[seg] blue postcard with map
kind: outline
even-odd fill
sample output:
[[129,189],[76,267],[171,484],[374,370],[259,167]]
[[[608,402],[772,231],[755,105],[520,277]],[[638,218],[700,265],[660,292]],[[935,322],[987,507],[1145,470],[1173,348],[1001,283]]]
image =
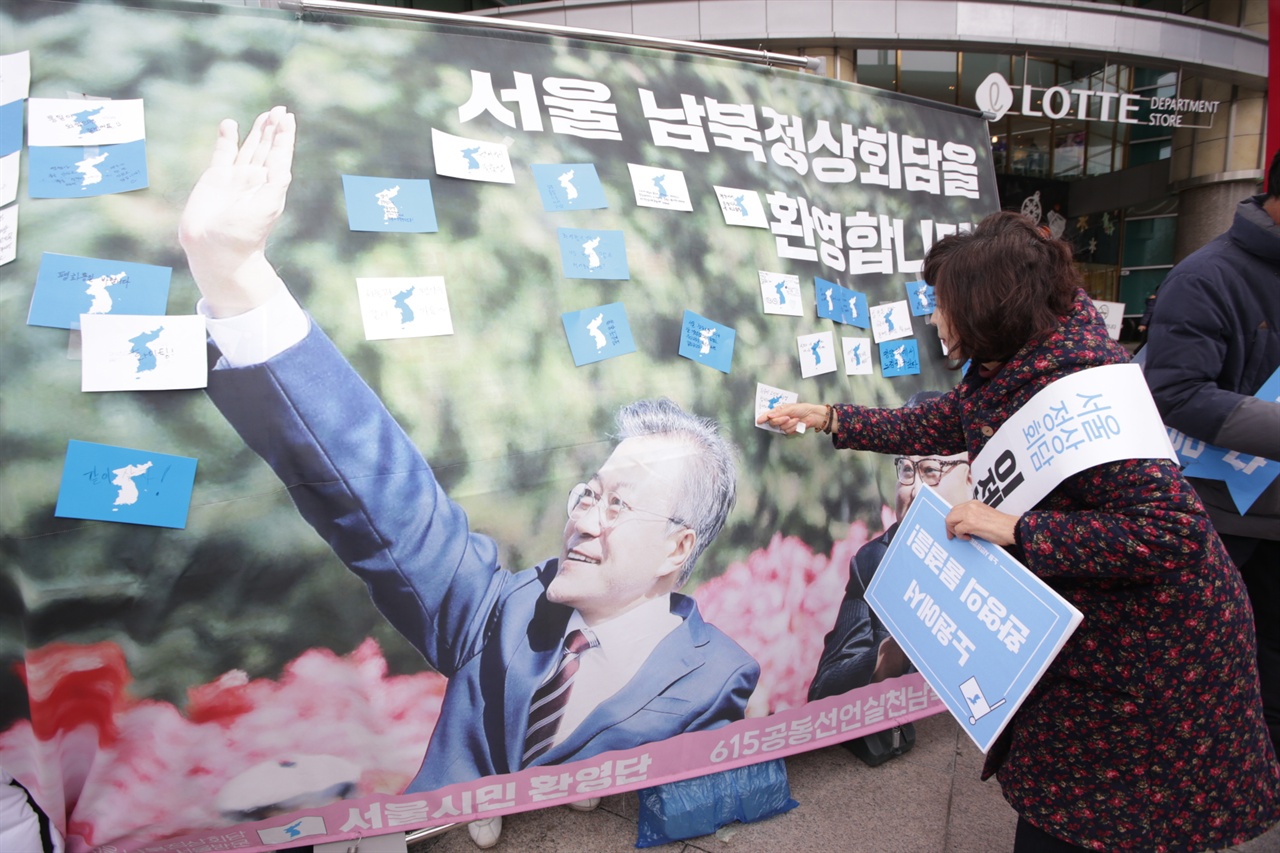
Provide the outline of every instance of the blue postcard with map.
[[24,100],[16,100],[10,103],[0,105],[0,156],[6,156],[20,150],[22,146],[23,132]]
[[843,293],[849,293],[844,288],[835,283],[819,277],[814,278],[814,292],[817,317],[839,321],[847,309]]
[[71,440],[68,445],[55,513],[58,517],[96,520],[174,528],[185,528],[193,489],[197,463],[197,459],[143,450]]
[[593,164],[587,163],[566,164],[532,164],[531,168],[545,210],[552,212],[584,209],[603,209],[608,207],[603,187]]
[[79,329],[81,314],[163,315],[166,311],[172,268],[131,262],[46,253],[42,255],[28,317],[28,324],[68,329]]
[[140,190],[149,186],[145,139],[132,142],[88,148],[30,146],[28,150],[28,194],[33,198],[67,198],[90,197]]
[[429,180],[349,175],[343,174],[342,178],[350,231],[415,233],[429,233],[438,231],[437,219]]
[[910,310],[913,316],[923,316],[933,313],[936,308],[936,299],[933,287],[922,280],[905,282],[905,289]]
[[734,329],[699,315],[686,309],[683,316],[679,351],[679,355],[727,374],[731,372],[731,365],[736,335]]
[[562,314],[562,321],[575,364],[579,366],[634,352],[636,349],[624,305],[620,303],[612,303],[582,310]]
[[931,489],[924,485],[904,516],[866,592],[866,600],[980,750],[987,751],[1084,617],[1078,610],[1004,550],[977,537],[967,540],[947,538],[945,518],[952,507]]
[[841,288],[840,296],[842,300],[840,315],[833,318],[838,322],[864,329],[870,328],[871,319],[868,306],[866,293]]
[[911,338],[888,341],[879,343],[879,350],[882,372],[885,377],[893,377],[907,375],[915,375],[920,373],[920,363],[917,339]]
[[630,278],[625,246],[624,232],[620,230],[605,230],[558,228],[557,233],[564,276],[568,278],[587,279],[625,280]]

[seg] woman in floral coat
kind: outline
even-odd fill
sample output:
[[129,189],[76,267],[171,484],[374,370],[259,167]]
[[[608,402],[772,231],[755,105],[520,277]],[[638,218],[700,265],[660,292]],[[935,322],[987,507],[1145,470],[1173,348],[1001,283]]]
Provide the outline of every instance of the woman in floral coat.
[[[990,751],[982,778],[998,775],[1004,795],[1019,814],[1015,852],[1066,850],[1202,851],[1242,843],[1280,820],[1280,769],[1265,728],[1255,665],[1255,639],[1245,589],[1197,497],[1174,463],[1164,459],[1133,459],[1102,464],[1066,478],[1031,510],[1015,517],[974,500],[956,506],[946,519],[949,536],[977,536],[1004,547],[1085,614],[1081,624]],[[937,310],[932,319],[951,357],[971,364],[956,389],[916,407],[899,409],[801,404],[779,406],[760,419],[793,434],[800,424],[832,434],[835,447],[908,455],[968,453],[972,460],[1001,425],[1050,382],[1083,369],[1128,361],[1128,352],[1108,338],[1104,323],[1083,291],[1067,245],[1044,235],[1029,219],[1009,212],[989,216],[974,231],[940,240],[927,257],[923,276],[936,290]]]

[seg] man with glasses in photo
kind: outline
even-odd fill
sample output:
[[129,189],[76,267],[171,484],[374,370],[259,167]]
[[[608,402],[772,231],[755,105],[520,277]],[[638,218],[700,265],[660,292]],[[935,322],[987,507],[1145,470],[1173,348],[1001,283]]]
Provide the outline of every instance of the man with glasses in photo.
[[179,231],[219,358],[208,385],[209,396],[248,445],[273,467],[301,512],[348,568],[364,580],[378,609],[449,682],[421,768],[405,792],[425,791],[536,766],[578,760],[740,720],[760,674],[757,662],[724,633],[703,621],[694,599],[677,593],[725,522],[736,495],[735,452],[713,421],[690,415],[668,399],[636,401],[617,412],[618,444],[599,470],[569,493],[561,553],[531,568],[514,573],[500,565],[496,542],[471,530],[463,510],[446,495],[429,465],[374,392],[292,298],[264,253],[266,239],[283,210],[294,144],[294,117],[280,107],[260,116],[240,147],[235,122],[222,122],[212,164],[193,189]]
[[[864,545],[850,562],[849,580],[833,628],[824,639],[824,649],[808,694],[810,701],[842,694],[847,691],[915,671],[914,667],[865,599],[865,593],[899,526],[897,521],[880,536]],[[952,505],[972,499],[972,484],[967,454],[952,456],[900,456],[894,458],[896,479],[895,512],[900,522],[923,485],[927,485]],[[868,765],[876,766],[909,750],[914,744],[914,726],[909,724],[847,741],[845,746]],[[942,394],[936,391],[922,391],[912,396],[906,404],[912,406]]]

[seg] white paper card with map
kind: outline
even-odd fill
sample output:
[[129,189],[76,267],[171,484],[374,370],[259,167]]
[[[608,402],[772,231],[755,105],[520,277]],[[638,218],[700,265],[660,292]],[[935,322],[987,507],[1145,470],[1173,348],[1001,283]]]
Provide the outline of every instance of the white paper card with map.
[[871,339],[864,336],[843,336],[841,340],[845,362],[845,375],[869,375],[873,373],[873,364]]
[[[753,416],[757,428],[781,434],[783,431],[766,423],[758,423],[759,416],[765,412],[771,410],[777,406],[798,402],[799,393],[778,388],[761,383],[757,383]],[[805,428],[802,422],[797,431],[804,432]]]
[[911,336],[913,332],[910,313],[907,301],[903,300],[896,302],[874,306],[869,309],[871,320],[871,326],[874,339],[877,343]]
[[679,171],[628,163],[630,174],[637,206],[682,211],[692,211],[692,205],[684,174]]
[[837,371],[834,343],[834,335],[831,330],[797,337],[797,343],[802,377],[807,378]]
[[19,205],[15,204],[0,211],[0,265],[7,264],[15,259],[17,249],[18,211]]
[[371,340],[450,335],[453,331],[444,277],[436,276],[417,277],[360,278],[356,280],[366,339]]
[[82,361],[82,392],[194,389],[207,387],[208,367],[205,317],[198,315],[147,315],[85,314],[80,317]]
[[437,174],[445,176],[469,180],[514,184],[514,175],[507,146],[503,144],[456,136],[432,128],[431,132],[434,161]]
[[28,145],[32,147],[57,146],[75,146],[84,147],[121,144],[145,139],[145,125],[142,99],[122,100],[99,100],[30,98],[28,102]]
[[745,227],[768,228],[768,219],[757,191],[716,185],[713,187],[726,224]]
[[758,273],[764,313],[794,316],[803,316],[804,311],[801,296],[800,282],[798,275],[759,270]]

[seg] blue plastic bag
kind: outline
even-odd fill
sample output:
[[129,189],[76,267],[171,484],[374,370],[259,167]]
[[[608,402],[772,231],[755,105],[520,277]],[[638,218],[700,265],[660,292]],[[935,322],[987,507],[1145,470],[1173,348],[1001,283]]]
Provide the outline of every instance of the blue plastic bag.
[[637,847],[643,848],[711,834],[720,828],[735,821],[747,823],[785,813],[799,804],[791,798],[785,765],[781,758],[769,761],[640,790]]

